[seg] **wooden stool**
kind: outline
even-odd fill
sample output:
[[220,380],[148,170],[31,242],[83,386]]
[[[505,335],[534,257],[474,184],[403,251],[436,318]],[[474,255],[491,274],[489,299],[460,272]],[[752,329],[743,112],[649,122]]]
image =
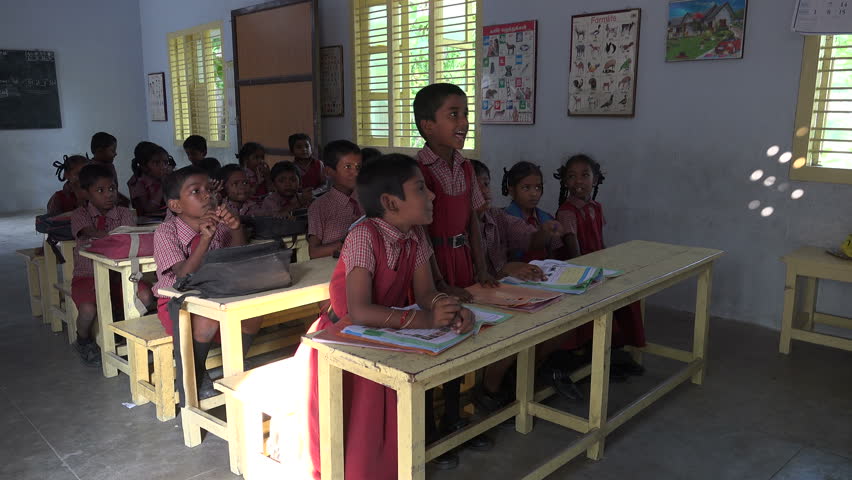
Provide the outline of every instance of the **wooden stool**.
[[[110,329],[115,333],[127,339],[127,345],[131,396],[133,403],[139,405],[154,402],[156,409],[156,416],[161,421],[172,420],[176,415],[175,404],[179,401],[174,387],[175,377],[172,336],[167,334],[156,314],[154,314],[110,324]],[[148,360],[148,350],[153,352],[153,369],[151,369]]]
[[26,266],[30,301],[31,312],[33,317],[44,317],[42,306],[42,287],[41,280],[44,276],[44,253],[41,247],[33,248],[18,250],[15,252],[24,258]]

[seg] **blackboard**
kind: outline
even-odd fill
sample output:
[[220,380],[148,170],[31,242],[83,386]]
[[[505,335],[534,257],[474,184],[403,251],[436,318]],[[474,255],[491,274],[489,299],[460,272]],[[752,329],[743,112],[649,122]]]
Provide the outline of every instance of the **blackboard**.
[[61,120],[54,54],[54,51],[34,50],[0,50],[0,129],[26,129],[61,128]]

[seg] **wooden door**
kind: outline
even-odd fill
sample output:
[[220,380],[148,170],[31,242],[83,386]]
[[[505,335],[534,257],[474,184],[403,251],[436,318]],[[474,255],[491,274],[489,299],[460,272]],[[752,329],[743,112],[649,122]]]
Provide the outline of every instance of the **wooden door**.
[[234,69],[239,145],[249,142],[260,142],[266,149],[266,160],[271,165],[282,160],[292,160],[287,138],[294,133],[306,133],[312,137],[315,152],[320,141],[320,124],[318,102],[318,44],[316,26],[316,0],[278,0],[232,11],[232,21],[234,48]]

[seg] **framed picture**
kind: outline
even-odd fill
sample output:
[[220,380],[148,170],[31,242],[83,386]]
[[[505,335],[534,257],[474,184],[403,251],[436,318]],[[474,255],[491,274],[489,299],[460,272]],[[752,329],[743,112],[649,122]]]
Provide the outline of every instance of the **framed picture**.
[[484,27],[482,32],[481,81],[482,100],[481,107],[481,124],[533,124],[535,120],[535,101],[537,45],[537,20],[527,21]]
[[572,16],[569,82],[569,99],[568,114],[572,116],[634,116],[635,109],[641,13],[641,9],[622,10]]
[[746,22],[747,0],[712,1],[688,0],[669,1],[666,52],[666,61],[673,62],[698,60],[741,59],[743,55]]
[[320,82],[321,116],[342,116],[344,113],[343,98],[343,50],[341,45],[320,48]]
[[158,72],[147,74],[147,91],[148,109],[150,117],[150,121],[167,121],[166,95],[165,92],[165,77],[164,72]]

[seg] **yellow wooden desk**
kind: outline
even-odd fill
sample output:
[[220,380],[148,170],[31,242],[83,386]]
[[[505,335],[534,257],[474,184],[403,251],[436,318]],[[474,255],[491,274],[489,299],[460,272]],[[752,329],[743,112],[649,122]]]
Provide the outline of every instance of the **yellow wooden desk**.
[[[813,331],[815,324],[823,324],[843,328],[852,329],[852,319],[816,312],[818,280],[823,279],[852,283],[852,261],[839,258],[827,253],[824,248],[805,246],[781,258],[787,265],[787,270],[784,295],[784,306],[779,351],[784,354],[789,354],[792,339],[799,340],[852,351],[852,339],[819,333]],[[798,277],[804,277],[801,311],[797,311]]]
[[[42,309],[44,313],[43,322],[51,324],[51,332],[61,332],[63,327],[63,320],[67,323],[69,343],[76,341],[76,317],[77,313],[76,306],[71,298],[71,285],[73,278],[75,241],[61,241],[56,245],[65,261],[60,265],[56,255],[46,239],[43,244],[45,267],[45,282],[47,289],[42,295],[43,304]],[[59,275],[60,268],[62,273],[60,282]]]
[[44,253],[42,247],[17,250],[16,253],[25,259],[30,301],[31,313],[33,317],[42,317],[44,320],[42,301],[42,283],[45,279],[44,264]]
[[[718,250],[671,245],[641,241],[633,241],[578,258],[576,263],[623,270],[626,274],[610,280],[582,295],[568,296],[560,302],[534,314],[516,314],[515,318],[485,331],[436,357],[314,342],[308,334],[302,341],[318,350],[321,450],[323,479],[343,479],[344,455],[342,373],[348,371],[394,389],[397,393],[398,451],[398,479],[424,479],[426,462],[512,417],[516,417],[516,430],[525,434],[531,432],[533,416],[585,434],[552,459],[529,474],[528,479],[541,479],[584,451],[593,459],[601,459],[605,436],[689,377],[696,385],[703,382],[709,320],[709,303],[713,262],[723,253]],[[613,310],[696,276],[698,280],[695,321],[692,352],[651,344],[643,351],[686,362],[685,366],[670,378],[610,418],[607,413],[611,327]],[[424,394],[426,390],[518,353],[516,401],[488,418],[427,447],[425,441]],[[594,329],[589,418],[583,418],[540,404],[533,391],[535,346],[581,325],[594,321]]]
[[[140,317],[146,313],[137,310],[136,303],[137,284],[130,280],[132,267],[130,259],[111,259],[104,256],[86,251],[80,251],[81,256],[93,260],[96,297],[97,319],[101,342],[102,364],[103,373],[105,377],[114,377],[121,371],[130,376],[130,368],[127,360],[121,357],[126,353],[126,346],[121,352],[116,347],[113,332],[108,326],[114,322],[110,292],[109,272],[114,271],[119,273],[122,290],[123,304],[125,320]],[[147,257],[138,257],[140,269],[143,273],[156,271],[156,266],[153,256]]]
[[[180,313],[179,324],[181,345],[180,349],[183,372],[183,382],[186,398],[181,413],[185,445],[191,448],[201,443],[201,428],[229,442],[230,470],[238,475],[241,470],[240,452],[241,448],[239,428],[242,423],[240,417],[241,412],[228,393],[199,402],[196,389],[190,314],[198,314],[219,322],[222,348],[222,359],[223,373],[226,378],[243,372],[243,356],[241,338],[241,321],[272,313],[296,309],[329,299],[329,282],[337,261],[329,257],[291,264],[290,269],[294,284],[288,288],[239,297],[216,299],[203,299],[196,297],[186,297]],[[227,421],[220,420],[205,411],[225,403]],[[158,290],[161,296],[174,297],[184,294],[170,288]]]

